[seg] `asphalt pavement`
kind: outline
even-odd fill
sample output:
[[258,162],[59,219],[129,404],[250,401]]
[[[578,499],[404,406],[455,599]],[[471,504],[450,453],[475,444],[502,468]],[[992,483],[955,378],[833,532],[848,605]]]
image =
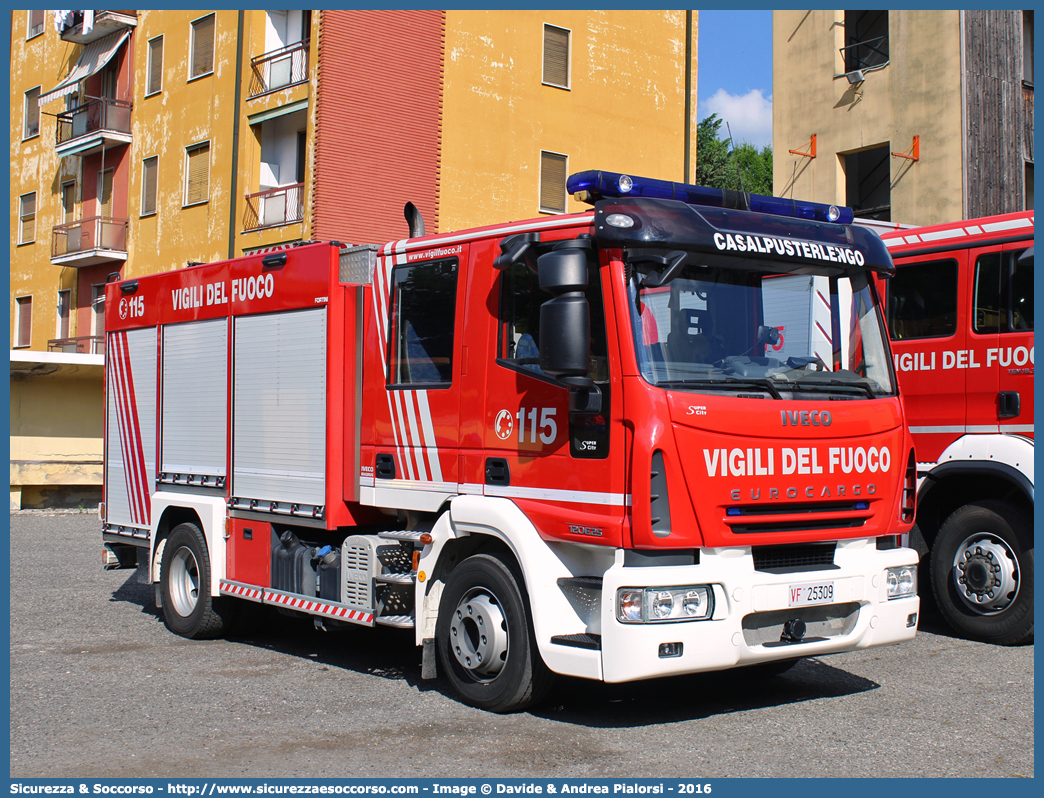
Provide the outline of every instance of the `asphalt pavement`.
[[1003,648],[955,639],[928,613],[915,640],[904,645],[802,661],[783,676],[758,680],[737,671],[618,685],[564,679],[547,703],[529,712],[495,716],[462,705],[444,680],[420,680],[420,655],[409,634],[393,629],[316,630],[310,623],[256,608],[249,627],[227,640],[196,642],[174,636],[163,625],[149,588],[131,570],[103,571],[100,525],[95,514],[22,513],[11,513],[10,769],[12,777],[555,777],[1033,777],[1033,646]]

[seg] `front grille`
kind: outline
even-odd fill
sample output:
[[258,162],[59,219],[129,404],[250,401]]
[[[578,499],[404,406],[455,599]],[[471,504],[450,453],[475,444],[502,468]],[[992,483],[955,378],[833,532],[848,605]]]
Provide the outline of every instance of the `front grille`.
[[759,546],[751,548],[755,570],[764,571],[771,569],[791,569],[812,566],[832,566],[834,562],[835,543],[830,543],[824,544],[804,544],[773,546]]
[[730,524],[730,530],[735,534],[798,532],[814,530],[849,529],[862,527],[867,518],[852,518],[828,519],[813,521],[787,522],[770,522],[746,524]]
[[868,511],[869,503],[865,501],[841,502],[828,502],[793,504],[761,505],[751,505],[728,507],[726,511],[728,516],[732,517],[741,516],[772,515],[796,515],[822,513]]

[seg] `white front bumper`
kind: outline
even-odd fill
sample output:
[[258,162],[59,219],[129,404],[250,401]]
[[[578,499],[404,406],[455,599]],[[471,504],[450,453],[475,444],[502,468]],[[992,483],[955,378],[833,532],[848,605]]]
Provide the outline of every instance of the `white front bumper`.
[[[873,540],[839,541],[832,568],[778,574],[755,570],[750,549],[703,549],[697,566],[624,567],[621,559],[603,575],[601,611],[601,663],[604,682],[618,682],[722,669],[760,662],[843,652],[909,640],[915,636],[919,597],[887,600],[886,568],[917,564],[917,552],[907,548],[878,551]],[[714,585],[715,605],[712,620],[667,623],[625,624],[616,620],[616,595],[619,588],[701,585]],[[835,594],[833,604],[801,608],[789,608],[790,586],[833,581]],[[780,644],[777,628],[788,618],[814,619],[803,642]],[[662,657],[659,647],[665,643],[681,643],[681,656]]]

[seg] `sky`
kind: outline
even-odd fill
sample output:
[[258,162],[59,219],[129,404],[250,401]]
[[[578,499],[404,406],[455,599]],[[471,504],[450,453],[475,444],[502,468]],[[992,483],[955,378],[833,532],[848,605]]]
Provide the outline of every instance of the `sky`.
[[[698,20],[699,41],[698,46],[697,116],[699,122],[714,113],[729,123],[734,141],[738,143],[748,142],[759,148],[772,145],[772,10],[744,11],[700,10]],[[719,130],[723,140],[728,135],[724,123]]]

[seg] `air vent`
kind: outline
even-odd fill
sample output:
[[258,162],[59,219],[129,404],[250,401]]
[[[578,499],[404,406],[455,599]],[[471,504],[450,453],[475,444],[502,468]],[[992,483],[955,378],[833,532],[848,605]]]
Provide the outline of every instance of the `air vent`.
[[653,453],[650,477],[650,507],[652,530],[657,537],[669,537],[671,530],[671,522],[667,481],[663,455],[662,451],[658,450]]
[[860,517],[852,518],[837,518],[812,521],[776,522],[741,524],[730,524],[730,531],[737,534],[781,533],[794,532],[861,528],[868,519]]
[[806,544],[775,546],[758,546],[751,549],[756,570],[763,571],[774,569],[792,569],[813,566],[833,566],[835,543],[827,544]]

